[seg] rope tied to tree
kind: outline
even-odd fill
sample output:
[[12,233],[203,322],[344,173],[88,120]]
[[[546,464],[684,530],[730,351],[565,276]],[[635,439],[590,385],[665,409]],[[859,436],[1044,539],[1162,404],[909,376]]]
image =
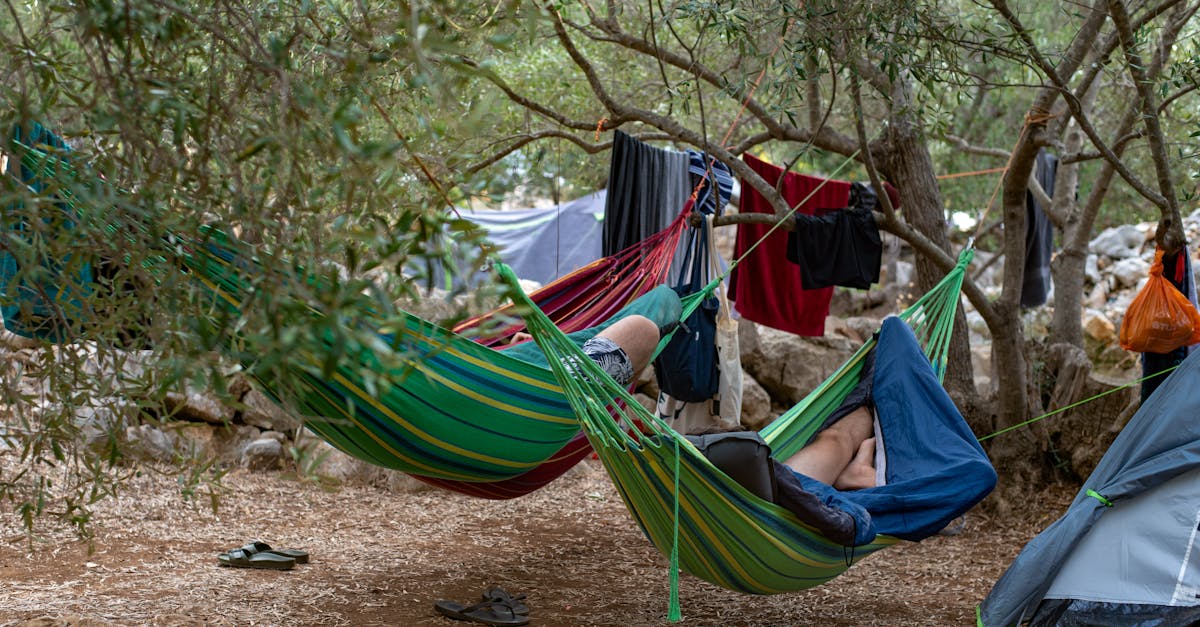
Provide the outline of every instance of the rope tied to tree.
[[995,201],[1002,184],[1011,168],[1017,148],[1024,139],[1031,126],[1040,125],[1058,116],[1037,105],[1032,105],[1025,115],[1023,125],[1017,139],[1009,153],[1007,161],[1004,167],[995,171],[1003,173],[997,180],[992,193],[977,223],[975,232],[972,236],[972,240],[977,238]]

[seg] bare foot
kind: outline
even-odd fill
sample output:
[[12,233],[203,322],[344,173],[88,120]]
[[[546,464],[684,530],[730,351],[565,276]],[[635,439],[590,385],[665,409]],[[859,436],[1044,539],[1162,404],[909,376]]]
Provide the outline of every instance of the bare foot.
[[862,443],[851,461],[833,483],[834,487],[839,490],[857,490],[876,486],[876,470],[874,465],[875,449],[875,438],[867,438]]

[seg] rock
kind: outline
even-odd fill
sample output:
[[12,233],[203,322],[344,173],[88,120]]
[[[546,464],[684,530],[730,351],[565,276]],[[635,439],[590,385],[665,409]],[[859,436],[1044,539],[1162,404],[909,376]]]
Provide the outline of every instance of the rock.
[[1100,311],[1093,309],[1088,309],[1084,311],[1083,328],[1084,333],[1089,337],[1096,340],[1107,343],[1115,343],[1117,339],[1116,327],[1112,321]]
[[232,459],[230,455],[222,455],[220,439],[217,432],[217,428],[207,424],[199,423],[180,423],[172,428],[175,438],[175,450],[177,454],[187,459],[208,461],[213,460],[224,461],[227,466]]
[[176,435],[147,424],[128,427],[126,433],[126,439],[129,444],[129,449],[134,456],[142,458],[166,462],[173,462],[176,457]]
[[239,459],[239,465],[252,470],[276,470],[282,467],[285,453],[283,446],[279,439],[272,437],[262,437],[249,443],[242,449]]
[[855,344],[862,344],[876,332],[880,327],[880,322],[877,318],[859,317],[852,317],[845,321],[846,327],[853,332],[847,335],[848,339]]
[[974,336],[981,336],[985,337],[990,335],[986,322],[978,311],[972,309],[966,312],[966,317],[968,329]]
[[1090,293],[1087,294],[1083,303],[1085,307],[1096,309],[1103,307],[1107,301],[1109,292],[1105,281],[1099,281],[1094,286]]
[[653,398],[641,392],[636,392],[634,396],[640,405],[652,414],[656,412],[657,403],[655,398]]
[[908,286],[912,281],[915,274],[915,267],[913,263],[898,259],[895,263],[896,271],[894,277],[886,277],[889,284],[900,286]]
[[1100,285],[1103,281],[1103,277],[1100,271],[1098,254],[1089,254],[1085,261],[1084,272],[1086,280],[1093,285]]
[[747,353],[746,344],[742,344],[742,367],[778,402],[789,406],[799,401],[831,374],[857,349],[858,345],[844,337],[832,336],[817,338],[805,338],[759,325],[742,324],[740,328],[755,327],[751,350]]
[[168,392],[165,399],[168,413],[172,418],[177,419],[199,421],[216,425],[228,424],[232,422],[236,412],[224,404],[212,394],[195,392],[182,393],[178,392]]
[[1141,246],[1145,241],[1145,232],[1135,225],[1119,225],[1105,230],[1089,242],[1089,251],[1112,258],[1119,259],[1137,257]]
[[126,424],[132,424],[138,408],[132,403],[118,399],[107,399],[88,406],[81,406],[74,410],[74,421],[79,430],[86,447],[103,447],[113,440],[123,440]]
[[976,377],[992,378],[992,353],[990,345],[981,345],[973,344],[970,348],[973,372]]
[[377,471],[384,475],[385,479],[385,485],[390,492],[402,494],[413,494],[435,490],[435,487],[403,472],[394,471],[381,468]]
[[743,378],[741,418],[741,424],[746,427],[755,430],[763,428],[773,420],[774,416],[771,411],[771,399],[767,392],[753,377],[746,374]]
[[1134,257],[1121,260],[1113,264],[1110,270],[1110,274],[1115,280],[1115,287],[1120,288],[1125,288],[1136,287],[1148,277],[1150,264],[1138,257]]
[[35,349],[40,346],[40,341],[15,334],[0,325],[0,346],[13,350],[26,350]]
[[365,463],[338,450],[316,435],[306,429],[301,429],[295,442],[297,471],[303,476],[331,479],[343,483],[349,482],[368,483],[379,476],[378,471],[382,470]]
[[297,473],[304,478],[330,483],[346,483],[380,485],[395,493],[420,493],[436,488],[405,473],[376,466],[350,456],[338,450],[307,429],[300,429],[295,444]]
[[263,393],[255,389],[250,389],[242,398],[243,408],[241,414],[241,422],[265,430],[280,431],[290,433],[298,429],[302,421],[288,412]]

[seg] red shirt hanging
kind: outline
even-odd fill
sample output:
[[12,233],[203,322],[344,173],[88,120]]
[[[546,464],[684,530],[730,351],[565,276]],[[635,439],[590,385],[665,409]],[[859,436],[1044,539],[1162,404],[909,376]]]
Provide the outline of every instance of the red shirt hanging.
[[[809,290],[797,288],[801,283],[799,266],[786,260],[787,231],[778,229],[735,267],[730,279],[729,291],[739,313],[746,319],[778,329],[805,336],[822,336],[833,292],[833,287]],[[765,179],[768,184],[779,188],[785,201],[793,207],[812,194],[796,211],[806,215],[821,215],[829,211],[847,207],[851,183],[844,181],[828,180],[790,172],[786,173],[780,168],[747,154],[742,157],[749,167]],[[769,225],[739,224],[733,258],[738,258],[769,230]],[[766,199],[743,181],[741,188],[740,213],[775,213]],[[778,184],[782,174],[782,185]]]

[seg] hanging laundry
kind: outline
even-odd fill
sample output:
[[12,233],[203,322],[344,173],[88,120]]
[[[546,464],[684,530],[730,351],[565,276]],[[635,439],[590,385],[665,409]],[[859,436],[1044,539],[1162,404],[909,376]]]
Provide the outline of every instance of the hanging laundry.
[[[788,233],[787,260],[800,266],[801,285],[809,289],[833,286],[866,289],[879,280],[882,257],[882,240],[871,208],[853,206],[819,216],[795,215],[795,230]],[[865,187],[862,183],[853,183],[854,190]],[[862,194],[851,193],[851,197],[862,198]]]
[[690,159],[687,153],[653,147],[617,129],[614,134],[605,212],[602,251],[606,257],[641,241],[666,227],[682,209],[691,192],[689,171]]
[[[747,319],[781,330],[805,336],[820,336],[824,334],[824,323],[834,288],[803,289],[799,266],[786,261],[788,239],[786,231],[779,229],[751,251],[734,269],[730,278],[730,293],[737,310]],[[797,210],[798,215],[822,215],[832,208],[843,208],[849,204],[850,182],[829,180],[784,171],[780,168],[747,154],[743,158],[748,166],[781,192],[785,201],[794,206],[804,201]],[[739,224],[733,258],[739,258],[769,230],[770,226],[757,224]],[[743,181],[740,213],[775,213],[764,197]]]
[[[1040,306],[1046,303],[1051,284],[1050,263],[1053,251],[1053,243],[1054,231],[1052,223],[1040,204],[1031,192],[1027,192],[1026,253],[1020,304],[1027,308]],[[1040,149],[1036,159],[1035,178],[1047,195],[1053,197],[1057,170],[1058,158],[1044,149]]]
[[[718,216],[722,215],[724,208],[729,202],[732,192],[734,180],[730,169],[726,164],[712,159],[705,153],[688,149],[688,153],[692,188],[700,185],[694,210],[707,214]],[[718,194],[713,195],[712,184],[715,180]]]

